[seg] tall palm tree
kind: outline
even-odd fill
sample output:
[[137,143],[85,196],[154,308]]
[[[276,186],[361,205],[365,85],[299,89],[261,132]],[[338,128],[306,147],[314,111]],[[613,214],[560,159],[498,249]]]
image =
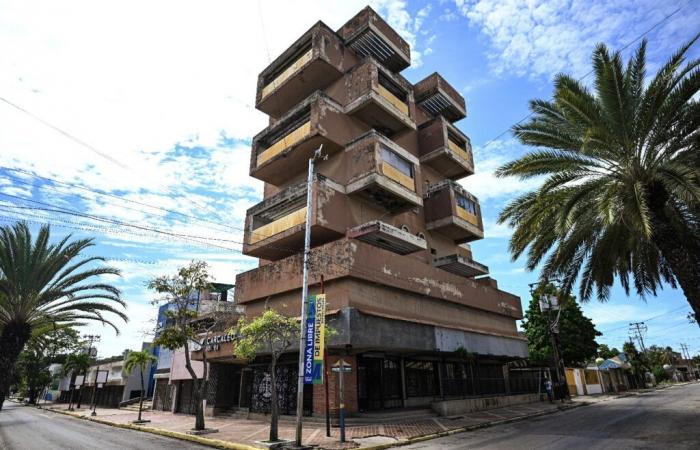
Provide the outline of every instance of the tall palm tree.
[[118,289],[110,284],[94,279],[103,275],[120,275],[120,270],[93,264],[105,260],[100,257],[80,257],[81,252],[94,245],[92,239],[72,240],[70,235],[56,243],[50,244],[50,231],[48,226],[42,226],[34,240],[27,224],[22,222],[0,228],[0,393],[7,392],[16,360],[35,328],[51,325],[80,324],[84,321],[97,321],[111,326],[118,332],[116,325],[104,313],[113,314],[127,322],[127,318],[122,310],[125,306]]
[[665,282],[674,287],[679,284],[696,315],[700,319],[700,106],[697,97],[700,86],[700,60],[696,59],[683,65],[689,48],[697,41],[699,34],[675,53],[649,81],[646,77],[646,41],[642,43],[624,68],[620,52],[612,53],[601,43],[593,52],[594,83],[592,90],[568,75],[557,75],[553,100],[531,101],[532,119],[514,127],[513,132],[521,143],[539,148],[501,167],[498,176],[545,179],[539,189],[516,198],[501,212],[500,223],[508,222],[515,230],[509,243],[514,260],[527,252],[527,268],[533,270],[542,263],[542,278],[561,278],[565,290],[570,290],[580,275],[580,298],[587,301],[595,291],[600,300],[606,300],[616,278],[629,295],[632,286],[640,296],[652,294]]
[[144,373],[149,363],[157,361],[157,359],[152,355],[148,349],[143,350],[138,352],[134,351],[129,352],[124,365],[125,372],[129,374],[137,367],[140,371],[141,390],[139,402],[139,410],[137,422],[142,422],[142,415],[143,401],[146,391],[145,392]]
[[[62,369],[63,375],[71,375],[70,388],[69,410],[72,410],[73,398],[75,389],[74,382],[76,376],[82,373],[84,377],[91,364],[91,358],[89,353],[77,353],[68,355]],[[85,378],[83,378],[83,383],[81,387],[85,388]]]

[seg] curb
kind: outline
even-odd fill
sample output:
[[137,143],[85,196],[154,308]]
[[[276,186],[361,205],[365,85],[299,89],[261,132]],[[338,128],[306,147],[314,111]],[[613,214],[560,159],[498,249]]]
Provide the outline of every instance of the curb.
[[39,408],[52,412],[113,427],[138,431],[191,442],[215,448],[230,450],[260,450],[260,448],[247,445],[214,439],[205,438],[180,432],[166,430],[157,428],[128,424],[119,423],[83,415],[78,413],[44,408]]
[[537,412],[529,415],[489,422],[452,429],[436,433],[409,438],[403,441],[378,445],[369,447],[361,447],[360,450],[382,450],[390,448],[404,446],[464,432],[473,431],[480,429],[487,428],[499,425],[522,421],[537,417],[553,414],[559,412],[566,411],[580,407],[590,405],[584,401],[576,404],[572,404],[566,407],[558,407],[554,409]]

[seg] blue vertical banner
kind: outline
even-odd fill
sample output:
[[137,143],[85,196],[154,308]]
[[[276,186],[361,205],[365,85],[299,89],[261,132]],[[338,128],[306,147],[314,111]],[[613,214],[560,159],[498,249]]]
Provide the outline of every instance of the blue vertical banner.
[[304,352],[304,384],[313,384],[314,380],[314,341],[316,325],[316,297],[312,295],[307,297],[306,321],[304,329],[306,336]]
[[326,299],[325,294],[317,294],[315,304],[316,312],[315,330],[314,343],[314,359],[313,380],[313,384],[323,384],[323,371],[325,344],[325,326],[326,304]]

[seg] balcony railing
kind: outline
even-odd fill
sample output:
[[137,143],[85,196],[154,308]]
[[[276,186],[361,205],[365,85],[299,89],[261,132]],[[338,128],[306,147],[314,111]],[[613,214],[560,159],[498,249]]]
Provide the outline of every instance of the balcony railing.
[[455,180],[474,174],[474,166],[471,145],[468,137],[442,117],[437,117],[436,119],[421,126],[419,130],[420,163],[429,166],[447,178]]
[[463,97],[437,73],[434,73],[418,83],[414,87],[414,92],[416,104],[418,105],[430,115],[434,117],[441,115],[451,122],[457,121],[466,117],[466,105]]
[[313,56],[313,49],[311,48],[295,61],[273,80],[262,89],[261,97],[263,99],[279,87],[293,75],[297,73],[303,66],[310,62]]
[[260,166],[269,160],[278,155],[288,148],[292,147],[304,139],[308,137],[311,131],[311,122],[307,121],[295,129],[278,141],[259,154],[257,158],[257,166]]
[[298,225],[305,224],[307,208],[305,207],[284,216],[272,222],[252,230],[251,235],[249,240],[250,244],[254,244],[284,231]]
[[403,130],[416,128],[409,106],[412,100],[411,84],[401,77],[390,73],[375,60],[370,58],[362,64],[354,68],[347,76],[348,94],[346,108],[346,112],[375,129],[387,135]]
[[422,199],[416,191],[416,178],[419,168],[418,160],[412,155],[395,143],[377,132],[372,130],[359,138],[347,147],[346,153],[353,162],[350,171],[346,186],[346,193],[350,195],[357,195],[370,201],[375,205],[381,206],[390,212],[397,212],[418,206],[422,206]]
[[353,228],[348,230],[347,236],[393,252],[402,255],[408,254],[427,249],[427,244],[425,240],[408,232],[385,223],[378,220],[375,220]]
[[447,180],[428,187],[425,197],[425,207],[426,229],[439,232],[458,243],[468,242],[483,238],[483,224],[478,200],[455,182]]
[[344,39],[346,43],[356,54],[362,58],[369,56],[373,57],[393,72],[399,72],[410,65],[410,45],[403,39],[370,7],[366,7],[339,29],[338,34]]
[[256,108],[278,119],[301,101],[317,90],[322,89],[341,77],[345,69],[341,50],[343,45],[342,40],[322,23],[318,23],[308,31],[259,75]]

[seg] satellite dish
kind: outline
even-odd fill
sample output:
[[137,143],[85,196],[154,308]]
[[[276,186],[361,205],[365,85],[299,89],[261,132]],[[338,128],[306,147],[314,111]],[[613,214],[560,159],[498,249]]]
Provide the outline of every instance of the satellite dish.
[[672,366],[668,364],[664,364],[663,367],[664,370],[668,371],[672,369]]
[[600,357],[596,358],[595,361],[596,365],[601,365],[605,360],[604,358]]

